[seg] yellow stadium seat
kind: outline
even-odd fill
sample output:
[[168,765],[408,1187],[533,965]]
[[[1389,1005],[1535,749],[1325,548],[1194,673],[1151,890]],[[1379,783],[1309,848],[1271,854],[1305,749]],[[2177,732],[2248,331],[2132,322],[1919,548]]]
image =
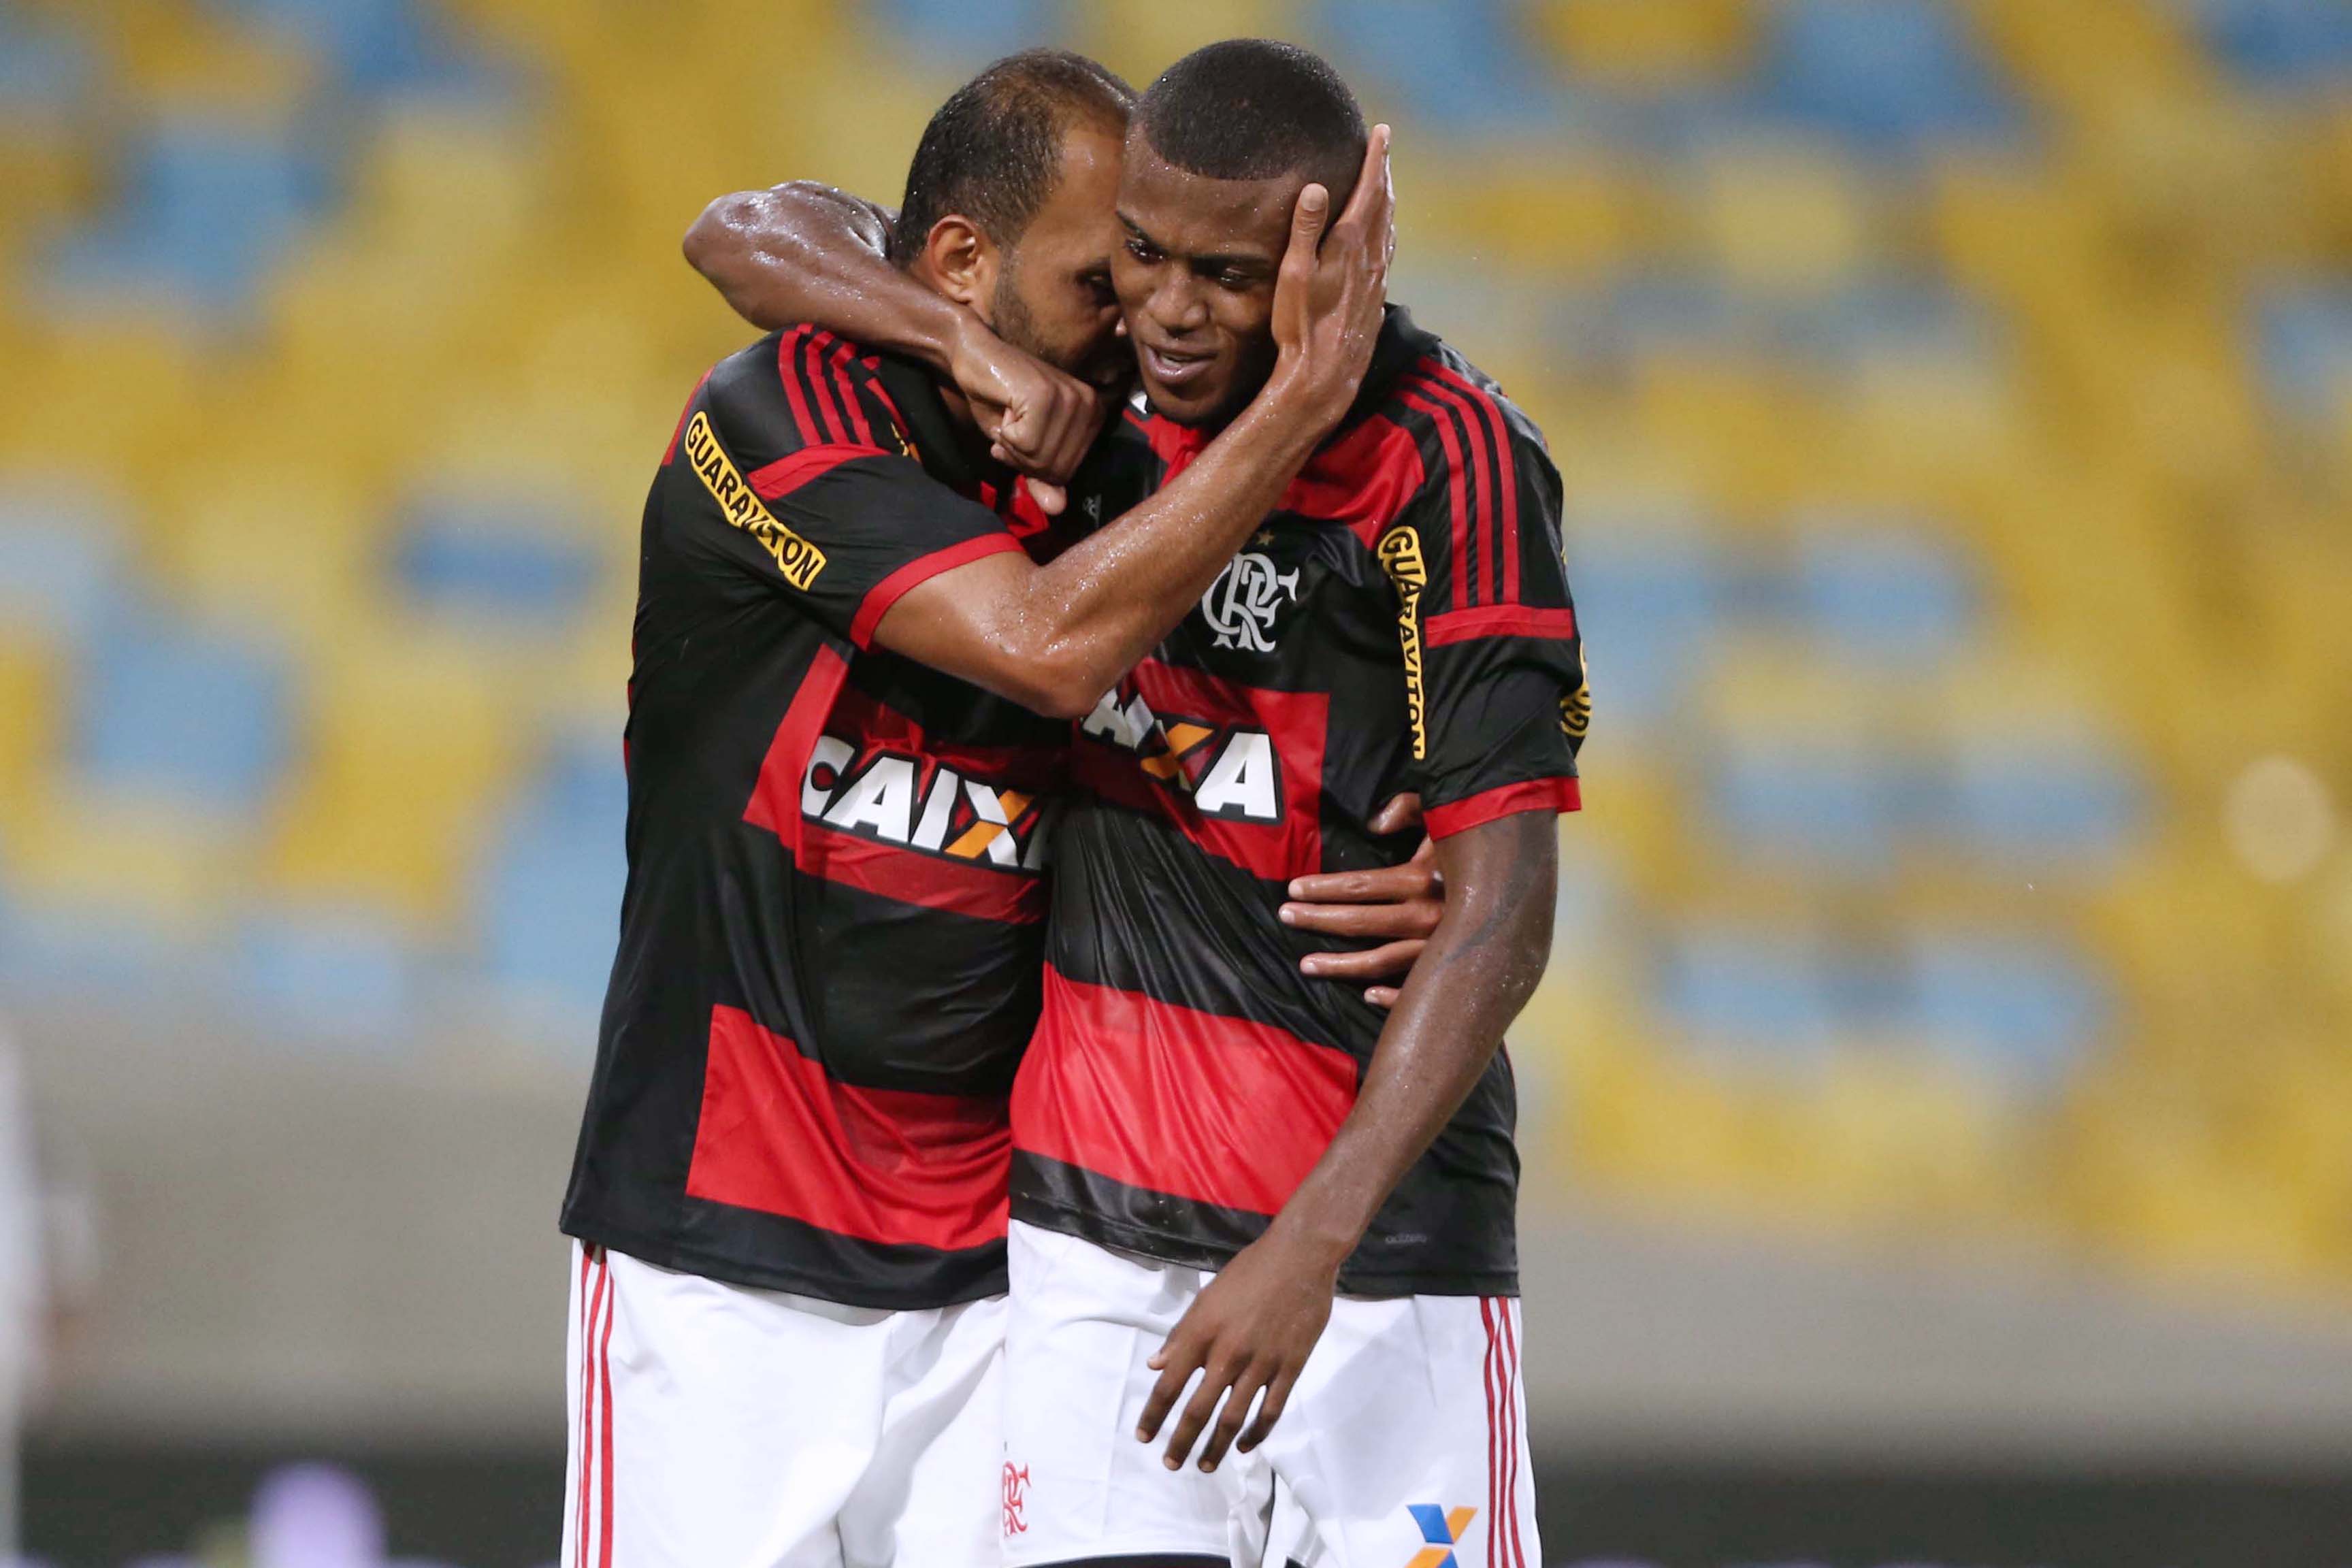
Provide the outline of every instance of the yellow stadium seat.
[[250,856],[242,831],[220,821],[143,802],[104,799],[56,785],[19,818],[8,846],[12,878],[26,901],[120,916],[194,938],[207,935],[243,892]]
[[463,899],[462,878],[524,742],[496,672],[457,643],[419,647],[394,644],[343,652],[326,661],[310,695],[301,779],[267,862],[270,884],[281,895],[368,902],[422,924],[450,920]]
[[1577,78],[1616,86],[1652,89],[1730,81],[1746,68],[1753,49],[1753,14],[1748,0],[1539,0],[1535,8],[1536,25],[1568,70]]
[[1793,142],[1778,144],[1745,142],[1711,152],[1698,174],[1691,214],[1703,256],[1736,287],[1769,294],[1801,293],[1833,289],[1859,278],[1884,252],[1874,195],[1858,167],[1826,148]]
[[64,716],[59,663],[56,651],[16,629],[0,625],[0,818],[11,825],[22,819],[58,750]]

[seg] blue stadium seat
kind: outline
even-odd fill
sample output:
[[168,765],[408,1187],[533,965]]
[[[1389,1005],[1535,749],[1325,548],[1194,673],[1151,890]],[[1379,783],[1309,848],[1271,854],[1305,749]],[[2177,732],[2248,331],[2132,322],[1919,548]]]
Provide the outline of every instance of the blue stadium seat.
[[2087,1056],[2107,1022],[2108,1004],[2105,982],[2066,944],[2042,937],[1941,934],[1916,938],[1908,954],[1908,1028],[1942,1049],[2014,1081],[2045,1085],[2055,1082]]
[[1440,5],[1419,0],[1322,0],[1313,11],[1313,24],[1346,67],[1375,76],[1399,95],[1417,118],[1444,129],[1472,132],[1525,129],[1558,124],[1565,113],[1562,90],[1529,63],[1538,51],[1517,32],[1519,10],[1506,0],[1461,0]]
[[2352,286],[2315,283],[2274,286],[2263,296],[2256,309],[2260,359],[2272,398],[2281,409],[2299,418],[2321,424],[2333,422],[2352,395]]
[[462,58],[442,33],[430,8],[411,0],[215,0],[215,4],[260,24],[284,30],[315,51],[341,86],[362,92],[422,86],[444,87],[466,76]]
[[1863,149],[1904,153],[1948,138],[1980,138],[2002,132],[2014,123],[2014,110],[1969,38],[1962,15],[1947,0],[1790,0],[1769,8],[1763,74],[1767,104],[1773,111],[1852,140]]
[[325,165],[292,135],[196,117],[169,120],[145,132],[131,147],[130,179],[114,213],[52,245],[44,259],[44,289],[54,302],[92,312],[117,311],[124,297],[162,298],[207,315],[236,315],[248,309],[266,273],[326,195]]
[[1618,519],[1597,527],[1572,517],[1565,528],[1567,556],[1579,619],[1599,668],[1595,685],[1605,693],[1612,721],[1655,722],[1664,719],[1723,625],[1734,601],[1734,571],[1717,540],[1685,516],[1664,514],[1653,518]]
[[310,1036],[332,1038],[390,1039],[403,1033],[412,1017],[414,963],[402,932],[382,920],[353,910],[285,910],[248,922],[237,942],[233,982],[244,1000],[274,1020]]
[[105,620],[123,589],[120,577],[123,538],[111,507],[62,486],[28,482],[0,489],[0,623],[31,628],[70,647],[86,643]]
[[1064,0],[883,0],[878,7],[886,31],[894,41],[909,43],[937,62],[969,71],[991,60],[1028,47],[1052,42],[1066,33],[1068,12]]
[[2352,5],[2343,0],[2180,0],[2192,13],[2200,33],[2215,54],[2240,78],[2259,88],[2292,90],[2340,85],[2352,78]]
[[174,800],[205,810],[244,814],[263,805],[278,782],[289,751],[288,675],[276,657],[249,644],[150,618],[134,621],[127,616],[91,653],[78,755],[89,781],[103,788]]
[[1799,525],[1790,591],[1790,607],[1800,626],[1839,655],[1879,665],[1925,666],[1958,653],[1971,633],[1976,611],[1974,589],[1951,537],[1920,525],[1893,521],[1866,526],[1821,514]]
[[579,519],[534,515],[530,507],[502,499],[436,498],[414,506],[392,542],[393,574],[408,599],[422,609],[452,616],[548,626],[565,625],[583,610],[596,587],[603,564]]
[[1979,737],[1962,737],[1949,773],[1940,784],[1929,813],[1937,827],[1968,854],[1997,859],[2022,877],[2090,875],[2115,865],[2131,847],[2139,830],[2144,808],[2142,786],[2128,758],[2104,738],[2088,731],[2064,732],[2044,730],[2008,734],[1994,729]]
[[0,5],[0,113],[17,115],[55,112],[81,103],[87,98],[92,75],[89,51],[79,38],[37,25],[6,5]]
[[625,867],[626,785],[615,740],[606,737],[560,749],[513,813],[488,861],[482,884],[480,918],[486,970],[494,981],[535,1005],[551,1005],[575,1019],[593,1019],[601,1007],[616,942]]
[[1893,868],[1903,818],[1906,775],[1897,761],[1848,742],[1823,742],[1797,732],[1728,735],[1721,742],[1709,783],[1710,805],[1727,841],[1742,855],[1806,861],[1852,876],[1881,876]]
[[1837,969],[1815,944],[1801,939],[1747,931],[1700,928],[1674,934],[1661,947],[1654,976],[1654,1002],[1668,1021],[1700,1044],[1757,1050],[1770,1057],[1801,1060],[1816,1056],[1836,1037],[1848,1004]]

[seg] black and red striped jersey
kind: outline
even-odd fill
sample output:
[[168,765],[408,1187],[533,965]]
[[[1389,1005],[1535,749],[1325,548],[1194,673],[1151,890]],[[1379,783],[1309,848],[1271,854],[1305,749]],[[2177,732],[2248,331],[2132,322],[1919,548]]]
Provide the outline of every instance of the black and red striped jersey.
[[[1385,1016],[1355,989],[1300,975],[1305,952],[1339,944],[1284,927],[1276,913],[1294,876],[1399,862],[1419,836],[1374,837],[1367,823],[1395,792],[1419,790],[1431,833],[1443,837],[1519,810],[1568,811],[1579,805],[1576,758],[1589,711],[1580,644],[1561,558],[1559,479],[1533,425],[1457,353],[1392,309],[1358,405],[1187,619],[1082,722],[1073,751],[1074,792],[1057,831],[1043,1017],[1013,1089],[1013,1216],[1153,1258],[1213,1268],[1255,1237],[1314,1163],[1352,1104]],[[1515,1094],[1507,1056],[1499,1052],[1465,1104],[1395,1192],[1341,1275],[1342,1289],[1363,1295],[1507,1293],[1517,1289]],[[1184,468],[1205,437],[1139,410],[1081,477],[1080,504],[1112,516]]]
[[646,505],[626,742],[628,874],[596,1062],[562,1222],[566,1233],[673,1268],[862,1306],[921,1308],[1003,1291],[1010,1080],[1039,1008],[1045,830],[1066,763],[1067,728],[869,645],[885,610],[927,576],[1000,550],[1047,553],[1043,517],[1005,501],[923,371],[806,328],[768,338],[718,364],[688,403]]

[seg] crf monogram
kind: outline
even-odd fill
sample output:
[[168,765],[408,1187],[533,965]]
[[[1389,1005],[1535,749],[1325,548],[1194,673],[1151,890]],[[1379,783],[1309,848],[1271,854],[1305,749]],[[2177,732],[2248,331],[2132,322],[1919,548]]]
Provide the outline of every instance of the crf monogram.
[[1214,647],[1237,647],[1253,652],[1268,652],[1274,648],[1274,621],[1286,593],[1291,601],[1297,600],[1300,572],[1278,573],[1269,555],[1245,551],[1230,562],[1201,600],[1202,614],[1215,635]]
[[1267,731],[1206,723],[1181,717],[1155,715],[1139,692],[1122,705],[1116,691],[1105,694],[1081,726],[1083,732],[1139,754],[1141,771],[1169,787],[1189,794],[1201,814],[1223,818],[1271,823],[1281,819],[1283,796],[1277,755]]
[[858,749],[850,742],[828,734],[817,742],[801,785],[803,816],[827,826],[919,851],[1002,867],[1035,870],[1043,864],[1046,836],[1037,830],[1045,814],[1043,803],[1029,794],[992,784],[937,763],[926,787],[922,786],[923,759],[881,752],[858,765]]

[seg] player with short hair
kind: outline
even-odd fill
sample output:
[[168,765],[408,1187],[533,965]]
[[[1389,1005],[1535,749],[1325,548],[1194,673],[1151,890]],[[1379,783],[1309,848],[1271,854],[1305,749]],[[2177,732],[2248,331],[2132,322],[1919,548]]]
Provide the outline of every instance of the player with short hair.
[[[1590,714],[1581,649],[1559,551],[1560,480],[1533,425],[1459,354],[1391,309],[1360,398],[1208,595],[1082,722],[1051,918],[1045,1014],[1015,1087],[1005,1529],[1013,1564],[1404,1563],[1421,1551],[1513,1568],[1538,1560],[1520,1397],[1512,1077],[1497,1045],[1548,961],[1559,813],[1579,805],[1576,758]],[[1355,166],[1368,136],[1351,92],[1324,61],[1291,46],[1237,39],[1188,56],[1146,92],[1127,141],[1112,273],[1145,395],[1071,483],[1076,503],[1106,510],[1188,473],[1270,374],[1274,289],[1298,193]],[[1445,878],[1446,911],[1391,1014],[1302,981],[1281,900],[1292,878],[1401,858],[1373,804],[1401,786],[1419,788]],[[715,266],[738,295],[764,266],[769,305],[821,310],[877,267],[829,197],[780,187],[766,236]],[[834,288],[794,296],[784,258],[811,258]]]
[[[995,1557],[1009,1082],[1038,1010],[1045,847],[1068,728],[1197,599],[1347,407],[1376,336],[1389,244],[1385,182],[1375,178],[1345,209],[1302,202],[1277,308],[1280,363],[1265,390],[1187,474],[1112,524],[1066,542],[991,457],[986,424],[954,388],[916,363],[810,327],[775,333],[718,364],[688,401],[646,503],[627,737],[629,873],[595,1067],[562,1225],[577,1241],[569,1371],[573,1399],[566,1564],[961,1568]],[[1117,317],[1104,280],[1128,94],[1116,78],[1077,57],[1041,52],[998,63],[949,100],[917,155],[908,206],[940,210],[898,252],[905,279],[1070,372],[1099,367]]]

